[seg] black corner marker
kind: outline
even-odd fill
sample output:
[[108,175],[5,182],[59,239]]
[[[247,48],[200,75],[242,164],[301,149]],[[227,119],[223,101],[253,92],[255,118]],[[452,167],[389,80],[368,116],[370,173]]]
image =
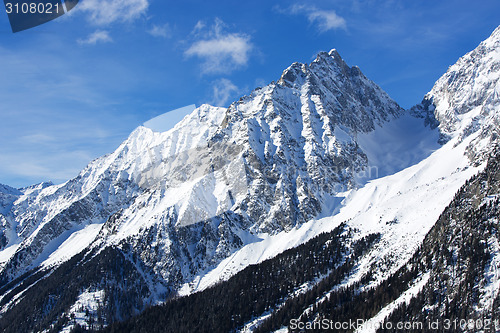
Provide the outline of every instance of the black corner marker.
[[72,9],[78,4],[79,0],[65,0],[65,3],[66,9],[68,12]]
[[[5,7],[13,33],[32,28],[55,19],[65,14],[65,9],[63,6],[62,0],[4,0]],[[65,0],[66,11],[68,11],[74,8],[80,0]]]

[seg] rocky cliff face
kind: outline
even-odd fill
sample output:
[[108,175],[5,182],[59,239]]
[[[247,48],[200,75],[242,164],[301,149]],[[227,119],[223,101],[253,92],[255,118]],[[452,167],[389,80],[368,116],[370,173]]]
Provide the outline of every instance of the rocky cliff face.
[[438,126],[441,134],[441,143],[447,142],[452,138],[458,137],[462,140],[473,134],[479,135],[469,146],[469,154],[472,160],[479,158],[483,162],[489,150],[489,146],[498,138],[499,129],[500,85],[500,28],[497,28],[488,39],[484,41],[475,49],[459,59],[435,84],[431,91],[425,96],[421,104],[412,109],[426,118],[431,125]]
[[357,67],[349,68],[336,51],[321,54],[309,65],[296,63],[286,69],[278,82],[258,90],[230,106],[226,113],[225,121],[212,140],[216,142],[233,143],[242,148],[249,173],[247,178],[250,196],[242,203],[249,208],[237,207],[236,212],[244,212],[257,222],[256,229],[260,231],[273,232],[289,229],[316,216],[321,210],[327,197],[356,186],[354,175],[367,167],[367,156],[360,148],[356,140],[357,133],[371,132],[375,127],[398,117],[402,112],[401,108],[377,86],[365,77]]

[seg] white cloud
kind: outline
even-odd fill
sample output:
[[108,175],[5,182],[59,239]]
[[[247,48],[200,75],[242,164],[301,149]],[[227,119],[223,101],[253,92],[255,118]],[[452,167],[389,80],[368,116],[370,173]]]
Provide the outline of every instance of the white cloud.
[[167,22],[166,24],[162,25],[153,25],[153,27],[149,30],[148,31],[149,34],[155,37],[158,37],[169,38],[171,34],[170,32],[170,28]]
[[94,45],[98,43],[106,43],[111,42],[113,41],[108,31],[101,30],[97,30],[91,34],[85,39],[78,39],[77,42],[82,45]]
[[308,18],[310,22],[315,22],[318,24],[321,31],[325,31],[332,30],[340,28],[345,29],[346,27],[346,23],[345,19],[339,16],[333,11],[328,11],[316,10],[308,13]]
[[104,1],[100,0],[86,0],[80,2],[76,8],[81,11],[85,11],[89,13],[89,18],[91,22],[97,25],[106,25],[117,21],[120,22],[124,22],[133,20],[139,17],[145,13],[149,5],[148,0],[108,0]]
[[229,80],[225,78],[214,81],[213,86],[213,99],[211,103],[216,106],[227,106],[226,104],[230,99],[235,94],[239,93],[240,89]]
[[226,33],[224,30],[224,23],[217,19],[211,30],[207,32],[200,38],[200,30],[204,29],[204,25],[201,21],[197,23],[193,32],[197,37],[197,40],[185,51],[185,55],[189,57],[196,56],[203,59],[202,70],[204,74],[213,73],[226,73],[239,68],[243,67],[248,63],[249,55],[253,48],[253,46],[248,35],[237,33]]
[[203,30],[206,26],[206,24],[202,21],[200,21],[202,20],[198,21],[193,30],[193,33],[196,33]]
[[293,14],[301,14],[306,15],[308,19],[311,24],[316,24],[321,32],[325,32],[330,30],[341,29],[346,29],[346,22],[344,18],[336,14],[336,12],[332,10],[321,10],[313,6],[299,5],[295,5],[291,7],[290,12]]

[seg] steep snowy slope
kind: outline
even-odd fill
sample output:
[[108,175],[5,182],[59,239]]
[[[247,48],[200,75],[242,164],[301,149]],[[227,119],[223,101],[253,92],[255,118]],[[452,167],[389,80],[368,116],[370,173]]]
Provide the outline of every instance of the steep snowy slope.
[[362,188],[338,194],[338,200],[342,202],[336,214],[332,216],[310,221],[290,231],[271,236],[263,235],[261,241],[247,245],[223,261],[216,269],[196,278],[181,289],[183,295],[204,289],[220,280],[226,279],[247,266],[261,262],[306,241],[323,232],[331,231],[343,222],[356,231],[352,236],[357,239],[373,233],[381,233],[382,237],[375,251],[358,263],[358,270],[349,283],[359,280],[367,272],[372,271],[376,277],[374,283],[382,279],[401,265],[410,257],[438,218],[443,208],[447,205],[464,182],[479,171],[482,167],[472,167],[464,153],[470,139],[455,147],[456,140],[450,142],[419,163],[395,174],[371,181]]
[[[387,323],[407,322],[412,323],[421,323],[425,329],[434,324],[434,330],[446,328],[455,332],[481,332],[498,331],[500,323],[498,319],[500,287],[499,244],[498,236],[500,203],[498,199],[500,181],[499,168],[500,156],[497,148],[490,155],[485,169],[462,186],[425,238],[420,246],[404,267],[390,277],[393,283],[402,286],[402,295],[387,304],[361,328],[355,331],[361,333],[376,332],[376,327],[387,327]],[[377,288],[383,293],[391,293],[387,285]],[[399,331],[410,332],[417,330],[413,328]],[[411,269],[418,266],[417,270]]]

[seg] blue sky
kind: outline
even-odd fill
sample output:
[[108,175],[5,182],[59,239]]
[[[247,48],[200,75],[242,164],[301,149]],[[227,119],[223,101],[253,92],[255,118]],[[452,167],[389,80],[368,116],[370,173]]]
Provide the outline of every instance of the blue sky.
[[209,1],[187,0],[174,2],[166,0],[81,0],[72,12],[46,24],[15,34],[11,32],[6,13],[0,17],[0,183],[20,187],[48,180],[58,183],[74,177],[91,160],[114,150],[132,130],[150,118],[185,105],[206,103],[225,106],[257,87],[278,79],[282,71],[295,61],[311,62],[317,52],[336,48],[349,65],[356,65],[401,105],[406,108],[418,103],[433,84],[459,57],[474,48],[499,25],[500,1],[449,1],[368,0],[318,1]]

